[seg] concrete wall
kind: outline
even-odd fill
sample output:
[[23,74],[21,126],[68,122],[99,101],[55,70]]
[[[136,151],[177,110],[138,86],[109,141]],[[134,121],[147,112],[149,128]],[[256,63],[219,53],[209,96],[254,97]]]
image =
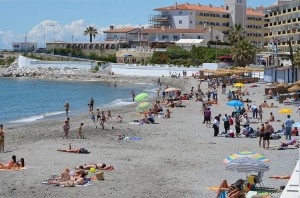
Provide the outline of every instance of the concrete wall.
[[199,72],[199,68],[195,68],[177,67],[171,67],[167,65],[157,66],[159,65],[140,66],[133,64],[132,65],[126,64],[122,64],[116,63],[118,64],[112,64],[112,67],[111,72],[114,72],[114,74],[126,75],[149,76],[171,76],[171,74],[178,74],[182,75],[183,70],[187,71],[187,76],[192,76],[193,73],[198,72]]
[[217,70],[218,68],[222,68],[226,67],[227,64],[223,63],[203,63],[203,69],[212,70]]
[[18,59],[18,64],[19,68],[56,68],[61,69],[70,68],[88,70],[92,69],[93,66],[95,66],[95,63],[90,62],[86,62],[82,61],[83,62],[76,61],[70,62],[72,61],[40,61],[35,59],[31,59],[20,55]]

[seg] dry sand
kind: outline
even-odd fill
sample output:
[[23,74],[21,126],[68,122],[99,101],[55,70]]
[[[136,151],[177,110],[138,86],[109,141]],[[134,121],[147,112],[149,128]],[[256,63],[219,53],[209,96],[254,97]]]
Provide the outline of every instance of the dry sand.
[[[201,110],[201,102],[185,101],[186,108],[178,108],[172,109],[171,119],[160,118],[156,120],[159,124],[130,125],[129,121],[138,118],[134,105],[113,111],[113,118],[120,114],[124,117],[124,123],[118,124],[109,120],[107,129],[101,130],[99,124],[93,124],[88,115],[71,116],[71,139],[64,141],[62,131],[63,121],[48,121],[20,126],[13,126],[5,127],[6,132],[6,153],[0,153],[0,161],[5,162],[10,160],[12,154],[25,158],[27,170],[21,171],[0,171],[0,198],[15,197],[143,197],[196,197],[207,198],[216,196],[216,192],[207,190],[210,186],[218,186],[223,179],[227,179],[230,184],[240,178],[245,178],[246,174],[225,171],[225,165],[222,161],[227,156],[238,151],[249,150],[263,154],[272,161],[269,164],[272,168],[264,175],[264,186],[276,188],[287,183],[287,180],[276,180],[267,178],[273,175],[289,175],[295,167],[295,163],[298,158],[298,149],[278,150],[265,150],[258,147],[258,139],[213,137],[213,129],[202,124],[203,117]],[[41,184],[52,175],[57,175],[67,167],[71,168],[89,162],[103,162],[114,165],[116,171],[104,171],[105,180],[92,182],[92,186],[69,188],[57,187]],[[218,114],[231,113],[233,108],[226,105],[225,95],[221,95],[221,90],[219,90],[220,105],[212,107],[213,116]],[[73,154],[57,152],[58,148],[68,148],[68,142],[72,143],[73,147],[84,147],[91,151],[91,154]],[[191,79],[168,79],[181,86],[185,92],[189,92],[191,86],[197,87],[197,80]],[[253,95],[249,98],[259,104],[263,101],[263,87],[248,88]],[[276,119],[284,120],[286,115],[280,115],[277,108],[264,109],[264,117],[268,118],[269,112],[274,112]],[[141,141],[118,141],[117,137],[120,132],[127,136],[142,137]],[[84,122],[84,132],[87,139],[81,140],[75,139],[80,122]],[[272,140],[271,145],[278,145],[284,138],[277,140]],[[299,118],[299,114],[293,113],[292,118],[297,122]],[[280,129],[281,123],[274,123],[275,130]],[[202,89],[206,91],[207,83],[202,83]],[[273,197],[280,197],[280,193],[271,195]],[[260,124],[252,124],[253,129]],[[272,100],[276,105],[283,106]],[[290,107],[295,111],[297,107]],[[221,132],[224,127],[221,123]]]

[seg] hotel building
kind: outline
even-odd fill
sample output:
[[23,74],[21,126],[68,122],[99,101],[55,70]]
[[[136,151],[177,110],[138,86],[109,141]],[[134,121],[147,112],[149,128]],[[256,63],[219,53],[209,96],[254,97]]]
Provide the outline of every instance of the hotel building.
[[246,39],[260,49],[266,41],[263,35],[269,31],[265,26],[265,8],[261,7],[255,9],[246,7],[247,3],[247,0],[224,0],[224,6],[216,7],[211,5],[191,4],[188,3],[184,4],[177,4],[177,3],[173,6],[158,8],[154,9],[154,11],[158,11],[158,14],[150,15],[149,22],[153,28],[161,28],[162,26],[167,27],[178,29],[205,29],[211,27],[222,32],[226,35],[230,29],[235,24],[241,24],[244,29],[246,33]]
[[300,0],[288,0],[282,1],[277,1],[277,3],[267,8],[268,14],[267,12],[266,18],[269,22],[264,27],[269,28],[269,32],[265,35],[269,42],[273,44],[274,49],[276,44],[279,52],[289,52],[288,40],[291,40],[291,43],[294,49],[300,47],[300,23],[299,25],[300,19]]

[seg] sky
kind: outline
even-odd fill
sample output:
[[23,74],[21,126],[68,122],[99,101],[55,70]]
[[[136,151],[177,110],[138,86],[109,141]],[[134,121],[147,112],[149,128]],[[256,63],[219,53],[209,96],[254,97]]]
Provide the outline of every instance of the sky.
[[[149,14],[156,13],[152,10],[156,8],[174,5],[176,1],[179,4],[188,2],[191,4],[197,4],[219,6],[224,4],[224,0],[216,0],[212,1],[206,0],[146,0],[0,0],[0,49],[11,49],[11,43],[17,41],[24,41],[27,34],[27,42],[38,42],[39,47],[45,47],[44,42],[50,42],[54,40],[59,41],[71,41],[73,36],[73,41],[88,41],[90,38],[82,36],[84,29],[89,26],[94,26],[100,32],[108,29],[111,24],[118,28],[123,27],[136,27],[143,26],[147,27]],[[266,6],[273,4],[276,0],[248,0],[248,6],[257,7],[261,5]],[[96,42],[105,39],[102,32],[96,38]],[[54,28],[55,30],[55,39],[54,36]]]

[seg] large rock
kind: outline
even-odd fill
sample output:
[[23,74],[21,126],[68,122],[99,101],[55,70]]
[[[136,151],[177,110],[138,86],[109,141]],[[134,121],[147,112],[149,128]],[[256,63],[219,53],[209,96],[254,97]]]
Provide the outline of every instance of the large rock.
[[12,71],[8,71],[6,72],[5,72],[1,75],[4,77],[12,77],[13,73]]

